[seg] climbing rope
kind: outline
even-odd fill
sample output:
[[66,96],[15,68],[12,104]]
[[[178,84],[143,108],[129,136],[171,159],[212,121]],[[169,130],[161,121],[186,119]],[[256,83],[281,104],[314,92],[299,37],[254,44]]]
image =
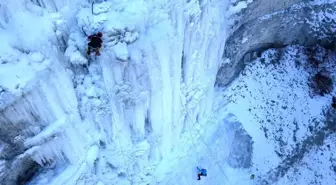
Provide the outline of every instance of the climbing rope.
[[[126,169],[128,169],[127,165],[126,160],[126,156],[124,151],[121,146],[120,138],[118,134],[116,134],[117,139],[119,144],[119,148],[120,148],[123,158],[124,159],[125,167],[127,167]],[[144,179],[140,177],[140,181],[141,180],[143,184],[147,184],[142,180]],[[133,174],[131,174],[132,180],[132,185],[133,183]],[[114,129],[116,130],[116,126],[113,124],[114,125]]]
[[[186,124],[188,125],[189,128],[188,128],[191,139],[193,143],[194,149],[195,152],[197,156],[196,156],[199,161],[200,159],[200,158],[198,154],[196,145],[195,140],[195,138],[191,132],[191,128],[193,128],[188,124],[187,124],[188,120],[186,120]],[[187,112],[186,113],[187,115]]]
[[112,123],[114,130],[115,128],[116,134],[115,133],[116,136],[118,141],[119,147],[121,151],[124,161],[126,169],[127,169],[127,166],[125,154],[123,148],[122,150],[120,139],[118,133],[117,135],[117,130],[115,125],[116,124]]
[[[126,159],[125,151],[124,151],[122,147],[121,140],[117,131],[116,125],[113,123],[112,122],[112,127],[115,131],[116,139],[117,137],[119,147],[121,152],[125,167],[126,167],[126,172],[128,169]],[[103,82],[104,82],[105,86],[106,89],[106,82],[104,78],[103,72],[102,65],[101,63],[97,64],[100,66],[100,70]],[[144,182],[143,178],[140,177],[140,181],[141,180],[143,184],[148,184]],[[133,174],[131,174],[132,182],[133,185]],[[108,93],[109,96],[112,96],[110,95],[112,94]],[[108,103],[111,104],[110,100]],[[100,62],[102,62],[101,59]]]
[[[198,129],[195,129],[199,135],[202,141],[209,151],[214,160],[218,166],[220,170],[223,174],[225,178],[226,178],[230,185],[232,185],[232,184],[228,178],[228,177],[225,173],[222,167],[218,161],[217,161],[215,156],[214,156],[212,151],[205,141]],[[189,115],[185,106],[185,105],[182,104],[183,107],[186,111],[186,115],[190,120],[191,121],[192,121],[191,117]],[[195,125],[194,123],[193,125]]]
[[[197,146],[195,142],[195,138],[191,132],[192,127],[187,123],[188,121],[187,119],[186,122],[187,126],[188,124],[189,129],[189,133],[191,137],[194,149],[194,153],[196,153],[197,160],[200,161],[200,158],[198,154],[197,147],[195,146]],[[187,111],[186,114],[187,116]]]

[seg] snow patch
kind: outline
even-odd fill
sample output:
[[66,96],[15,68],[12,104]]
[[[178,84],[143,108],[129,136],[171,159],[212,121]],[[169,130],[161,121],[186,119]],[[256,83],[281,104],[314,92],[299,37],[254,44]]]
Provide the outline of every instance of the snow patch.
[[34,52],[30,54],[30,60],[33,62],[39,63],[43,62],[44,58],[44,56],[39,52]]
[[243,44],[248,41],[248,38],[244,37],[241,42]]
[[117,58],[118,59],[123,61],[127,61],[129,58],[128,50],[127,48],[127,44],[125,43],[118,42],[120,43],[117,44],[113,47],[115,54]]
[[90,147],[88,153],[87,151],[86,161],[88,165],[92,168],[96,162],[99,156],[99,147],[96,145],[94,145]]
[[254,1],[252,0],[248,0],[250,1],[240,1],[237,3],[233,3],[236,4],[230,7],[229,8],[227,12],[228,16],[231,16],[238,13],[244,9],[247,8],[247,5],[252,2]]

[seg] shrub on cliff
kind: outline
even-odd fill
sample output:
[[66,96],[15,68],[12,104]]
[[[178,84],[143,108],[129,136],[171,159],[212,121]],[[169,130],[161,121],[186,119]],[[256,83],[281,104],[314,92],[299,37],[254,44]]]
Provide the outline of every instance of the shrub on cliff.
[[318,73],[314,75],[310,81],[310,84],[309,84],[314,95],[319,95],[323,96],[323,95],[331,93],[333,89],[333,83],[332,79],[329,75],[325,74],[321,73],[323,72],[318,72]]

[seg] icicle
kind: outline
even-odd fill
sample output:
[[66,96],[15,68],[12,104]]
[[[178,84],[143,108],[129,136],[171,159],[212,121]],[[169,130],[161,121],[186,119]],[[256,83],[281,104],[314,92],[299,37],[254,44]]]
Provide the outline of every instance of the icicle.
[[99,156],[99,147],[96,145],[94,145],[90,147],[88,153],[87,151],[86,161],[88,165],[92,168],[93,168],[94,164]]

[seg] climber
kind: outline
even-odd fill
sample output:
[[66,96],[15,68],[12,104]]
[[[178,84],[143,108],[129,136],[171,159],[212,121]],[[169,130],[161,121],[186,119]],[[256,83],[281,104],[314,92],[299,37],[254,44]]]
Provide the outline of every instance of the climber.
[[90,55],[92,49],[96,52],[96,56],[100,56],[100,49],[102,45],[102,39],[101,39],[103,34],[101,32],[97,32],[99,33],[88,36],[88,38],[90,42],[88,44],[87,54]]
[[333,108],[336,108],[336,97],[335,95],[332,99],[332,104],[331,104]]
[[202,168],[203,169],[201,169],[197,167],[198,171],[199,171],[198,176],[198,180],[201,180],[201,178],[199,177],[203,176],[207,176],[207,170]]

